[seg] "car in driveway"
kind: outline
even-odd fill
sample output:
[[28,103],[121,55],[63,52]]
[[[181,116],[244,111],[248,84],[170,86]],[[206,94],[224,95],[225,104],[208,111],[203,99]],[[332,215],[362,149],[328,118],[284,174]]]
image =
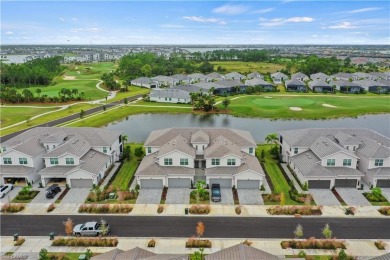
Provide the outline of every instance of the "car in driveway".
[[14,186],[13,188],[13,184],[6,184],[2,186],[0,186],[0,198],[4,198],[6,194],[12,190],[13,190]]
[[50,199],[54,198],[57,193],[61,192],[61,188],[56,184],[54,184],[52,185],[46,189],[45,195],[47,199]]
[[213,202],[220,202],[221,200],[221,193],[220,184],[212,184],[211,191],[212,195],[211,197]]

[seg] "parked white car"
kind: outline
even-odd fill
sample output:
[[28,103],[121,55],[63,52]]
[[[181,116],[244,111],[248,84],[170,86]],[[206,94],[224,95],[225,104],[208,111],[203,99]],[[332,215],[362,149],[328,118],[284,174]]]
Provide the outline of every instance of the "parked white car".
[[13,184],[4,184],[6,185],[0,186],[0,198],[4,198],[7,193],[12,190],[13,190]]

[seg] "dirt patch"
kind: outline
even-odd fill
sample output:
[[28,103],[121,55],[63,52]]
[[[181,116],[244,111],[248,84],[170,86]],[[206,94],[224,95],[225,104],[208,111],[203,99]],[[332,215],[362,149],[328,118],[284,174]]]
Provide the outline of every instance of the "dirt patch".
[[331,108],[335,108],[337,107],[329,104],[322,104],[322,106]]
[[63,79],[66,80],[75,80],[75,76],[63,76]]
[[302,111],[302,108],[298,107],[289,107],[290,110],[295,111]]

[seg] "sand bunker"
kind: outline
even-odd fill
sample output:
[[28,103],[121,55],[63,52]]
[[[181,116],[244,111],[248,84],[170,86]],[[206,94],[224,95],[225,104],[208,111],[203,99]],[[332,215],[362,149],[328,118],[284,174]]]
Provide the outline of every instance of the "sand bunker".
[[75,80],[75,76],[64,76],[63,79],[66,80]]
[[298,107],[289,107],[290,110],[295,111],[302,111],[302,108]]
[[337,107],[329,104],[322,104],[322,106],[331,108],[335,108]]
[[80,74],[80,71],[77,71],[78,74]]
[[272,99],[272,97],[268,96],[266,96],[263,98]]

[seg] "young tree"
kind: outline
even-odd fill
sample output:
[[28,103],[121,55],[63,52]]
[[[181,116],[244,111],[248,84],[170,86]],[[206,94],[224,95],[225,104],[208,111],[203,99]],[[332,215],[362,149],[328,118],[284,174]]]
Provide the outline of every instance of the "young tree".
[[81,119],[84,118],[85,114],[85,112],[86,111],[82,110],[80,111],[80,115],[79,115]]
[[344,250],[343,248],[342,251],[341,249],[338,255],[338,259],[341,260],[347,260],[348,259],[347,255]]
[[285,200],[286,202],[285,195],[282,191],[282,193],[280,193],[280,205],[283,206],[285,205]]
[[101,235],[104,236],[108,235],[108,228],[107,221],[106,221],[103,219],[101,219]]
[[380,187],[376,187],[371,190],[372,195],[376,198],[381,198],[382,196],[382,191]]
[[104,104],[102,108],[104,112],[105,110],[106,112],[106,106]]
[[70,218],[69,218],[64,222],[63,223],[65,227],[65,232],[68,236],[72,234],[73,232],[73,225],[74,227],[73,220]]
[[199,204],[200,200],[200,198],[204,196],[205,192],[206,182],[201,180],[198,180],[196,184],[196,196],[197,204]]
[[330,239],[332,236],[332,230],[330,229],[330,225],[328,224],[326,224],[322,231],[323,236],[327,239]]
[[122,155],[123,159],[125,159],[129,161],[131,159],[131,155],[130,146],[125,146],[124,151],[123,149],[123,153]]
[[199,241],[200,239],[203,235],[205,230],[205,226],[204,226],[203,222],[200,221],[197,223],[196,232],[198,236]]
[[125,99],[123,100],[125,105],[129,104],[128,103],[128,99],[127,98],[123,98]]
[[265,155],[264,149],[262,150],[261,151],[261,161],[263,161],[264,163]]
[[39,260],[50,260],[50,256],[49,258],[47,249],[43,248],[42,248],[39,253]]
[[299,224],[294,231],[295,238],[300,239],[303,235],[303,227]]
[[230,102],[231,101],[227,98],[226,98],[222,101],[222,105],[223,105],[225,109],[229,106]]

